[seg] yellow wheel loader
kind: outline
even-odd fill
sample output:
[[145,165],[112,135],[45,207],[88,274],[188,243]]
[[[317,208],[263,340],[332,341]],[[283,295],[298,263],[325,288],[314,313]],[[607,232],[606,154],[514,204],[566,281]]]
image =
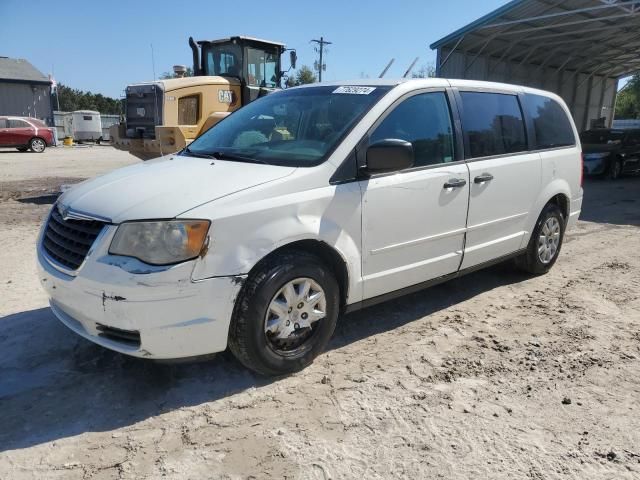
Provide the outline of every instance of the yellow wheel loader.
[[[248,37],[236,36],[231,38],[209,41],[195,41],[189,37],[189,44],[192,50],[194,77],[180,77],[186,69],[180,66],[173,67],[178,78],[129,85],[126,89],[126,110],[124,122],[110,127],[111,143],[118,149],[125,150],[143,159],[149,159],[181,150],[197,137],[233,111],[260,97],[280,88],[284,72],[281,67],[281,59],[286,49],[284,44]],[[289,50],[291,68],[295,68],[296,50]]]

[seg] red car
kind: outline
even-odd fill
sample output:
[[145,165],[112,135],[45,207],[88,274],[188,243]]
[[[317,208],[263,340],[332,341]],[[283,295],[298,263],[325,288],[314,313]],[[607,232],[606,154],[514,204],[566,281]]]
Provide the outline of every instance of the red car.
[[48,127],[44,122],[36,118],[26,117],[0,116],[0,147],[15,147],[20,151],[25,151],[29,149],[36,153],[42,153],[49,146],[54,145],[54,132],[53,128]]

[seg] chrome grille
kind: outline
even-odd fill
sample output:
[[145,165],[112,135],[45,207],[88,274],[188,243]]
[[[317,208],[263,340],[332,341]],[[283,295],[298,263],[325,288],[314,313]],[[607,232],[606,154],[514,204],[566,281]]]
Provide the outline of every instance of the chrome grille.
[[105,224],[104,222],[88,220],[63,219],[58,210],[54,207],[48,221],[43,238],[43,248],[52,259],[64,266],[72,270],[77,270],[83,262],[95,240]]

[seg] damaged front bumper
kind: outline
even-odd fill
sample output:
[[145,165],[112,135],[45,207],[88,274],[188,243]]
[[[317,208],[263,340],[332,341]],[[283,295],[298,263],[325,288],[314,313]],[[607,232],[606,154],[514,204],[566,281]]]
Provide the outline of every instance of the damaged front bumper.
[[219,352],[226,349],[228,332],[235,300],[240,290],[244,277],[218,277],[199,280],[192,279],[194,261],[166,267],[153,267],[131,258],[109,255],[107,249],[116,227],[108,225],[106,233],[76,272],[64,272],[50,259],[38,241],[38,268],[41,284],[49,295],[52,311],[61,322],[78,334],[102,346],[132,356],[156,359],[177,359]]

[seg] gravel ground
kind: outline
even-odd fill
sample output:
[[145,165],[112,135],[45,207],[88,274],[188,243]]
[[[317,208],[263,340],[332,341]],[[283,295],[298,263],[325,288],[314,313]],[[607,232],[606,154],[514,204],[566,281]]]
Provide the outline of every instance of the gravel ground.
[[328,352],[302,373],[275,380],[259,378],[246,371],[227,353],[197,364],[161,364],[124,357],[79,338],[55,320],[35,276],[35,241],[39,225],[61,184],[72,183],[137,160],[105,146],[88,149],[51,149],[41,155],[0,152],[0,478],[113,479],[119,478],[222,479],[268,478],[333,479],[344,478],[639,479],[640,471],[640,177],[611,182],[596,180],[586,182],[584,212],[577,228],[568,235],[558,263],[548,275],[532,278],[515,272],[509,265],[502,265],[342,318]]

